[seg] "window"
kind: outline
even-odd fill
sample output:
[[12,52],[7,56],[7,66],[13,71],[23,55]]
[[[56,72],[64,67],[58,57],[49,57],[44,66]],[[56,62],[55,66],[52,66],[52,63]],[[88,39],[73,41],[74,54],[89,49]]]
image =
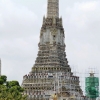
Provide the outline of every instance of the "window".
[[53,40],[55,40],[56,36],[54,34],[53,36]]

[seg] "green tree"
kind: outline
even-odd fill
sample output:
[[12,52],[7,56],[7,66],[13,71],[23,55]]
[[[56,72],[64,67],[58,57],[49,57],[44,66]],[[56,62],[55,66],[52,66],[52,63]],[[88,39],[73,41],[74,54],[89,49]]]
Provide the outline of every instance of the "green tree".
[[1,75],[3,76],[0,76],[0,85],[3,85],[5,82],[6,84],[7,78],[5,75]]
[[22,96],[24,89],[20,86],[18,81],[7,81],[7,77],[5,76],[0,76],[0,100],[26,100],[27,97],[23,95]]

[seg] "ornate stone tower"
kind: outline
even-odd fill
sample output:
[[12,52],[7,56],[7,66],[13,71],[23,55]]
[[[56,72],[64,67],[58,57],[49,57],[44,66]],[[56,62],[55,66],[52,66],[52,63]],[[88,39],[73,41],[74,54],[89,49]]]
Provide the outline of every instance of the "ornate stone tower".
[[24,94],[27,94],[29,98],[27,99],[30,100],[49,100],[50,96],[56,93],[60,95],[64,93],[64,92],[70,95],[73,95],[82,96],[82,91],[79,85],[79,78],[78,76],[74,76],[69,65],[66,57],[65,48],[65,44],[64,40],[65,38],[64,29],[62,23],[62,18],[59,18],[59,0],[48,0],[47,15],[47,17],[43,17],[43,23],[40,32],[40,41],[38,45],[39,49],[35,63],[32,68],[30,73],[27,75],[23,76],[23,79],[22,86],[25,90]]

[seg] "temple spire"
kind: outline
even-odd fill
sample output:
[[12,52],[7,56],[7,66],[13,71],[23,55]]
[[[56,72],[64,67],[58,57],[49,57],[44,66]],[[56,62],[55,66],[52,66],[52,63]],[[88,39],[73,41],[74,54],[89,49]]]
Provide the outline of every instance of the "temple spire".
[[48,0],[47,13],[47,17],[59,17],[59,0]]
[[1,58],[0,60],[0,77],[1,75]]

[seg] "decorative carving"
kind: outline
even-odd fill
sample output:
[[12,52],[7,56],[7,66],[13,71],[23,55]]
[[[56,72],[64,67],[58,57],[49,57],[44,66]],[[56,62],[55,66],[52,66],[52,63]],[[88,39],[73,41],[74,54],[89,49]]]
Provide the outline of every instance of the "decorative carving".
[[56,35],[57,33],[57,29],[55,28],[51,28],[51,33],[52,35]]

